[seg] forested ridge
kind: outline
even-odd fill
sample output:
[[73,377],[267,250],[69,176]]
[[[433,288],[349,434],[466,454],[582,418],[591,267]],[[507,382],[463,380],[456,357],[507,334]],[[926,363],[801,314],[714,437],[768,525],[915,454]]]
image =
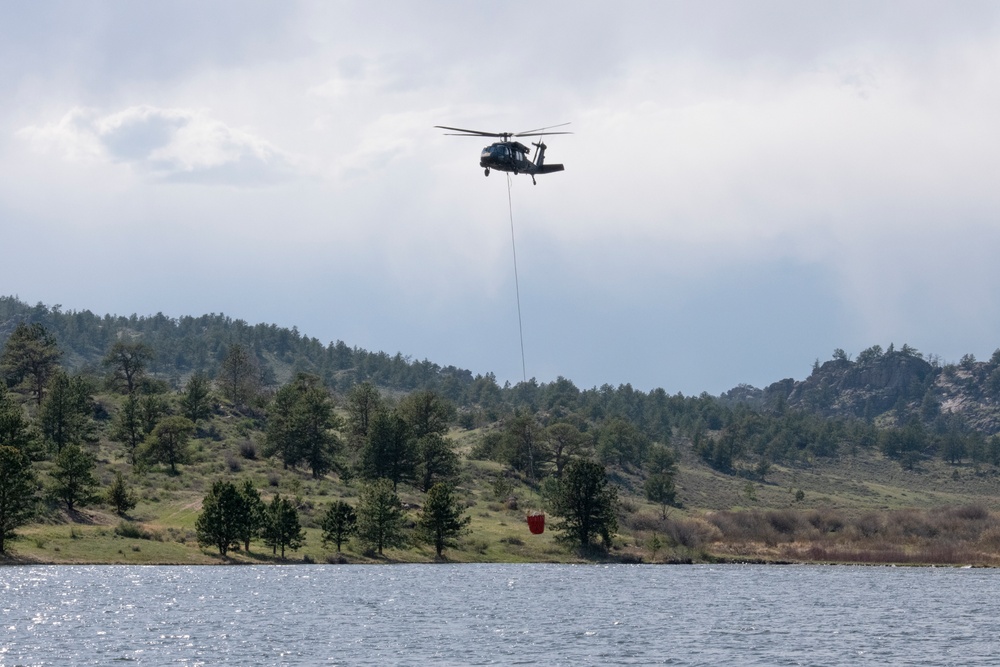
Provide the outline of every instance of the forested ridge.
[[[717,397],[670,395],[660,388],[644,393],[628,384],[580,389],[569,379],[499,385],[492,374],[476,375],[467,370],[411,358],[400,353],[372,352],[338,340],[327,343],[274,324],[253,324],[218,313],[192,317],[95,315],[89,311],[62,311],[59,306],[29,305],[13,297],[0,297],[0,346],[19,322],[40,323],[53,333],[64,354],[62,364],[72,372],[104,373],[100,363],[111,345],[120,339],[141,340],[153,350],[148,370],[176,390],[196,371],[214,379],[231,344],[243,345],[256,356],[264,389],[272,391],[300,371],[317,375],[332,391],[344,393],[364,381],[390,392],[433,390],[462,408],[464,425],[494,422],[510,411],[527,411],[552,420],[571,415],[596,425],[613,418],[623,420],[653,441],[669,441],[673,431],[693,439],[707,458],[723,465],[745,459],[789,460],[879,444],[879,434],[908,435],[904,453],[911,459],[939,454],[956,462],[968,458],[979,462],[1000,463],[1000,452],[992,437],[1000,431],[1000,349],[986,362],[967,354],[956,364],[945,364],[906,345],[873,346],[852,357],[838,348],[829,361],[814,363],[811,374],[803,380],[785,379],[759,389],[743,384]],[[723,451],[710,456],[706,435],[718,432]],[[899,448],[882,438],[886,453],[897,456]]]
[[[825,466],[867,465],[880,476],[923,475],[942,481],[940,495],[921,499],[922,507],[944,506],[948,500],[988,504],[1000,459],[1000,351],[984,363],[967,354],[958,364],[945,364],[906,345],[868,348],[854,357],[839,349],[802,380],[784,379],[762,389],[741,385],[718,397],[637,390],[627,384],[579,389],[569,378],[499,385],[494,376],[332,342],[326,343],[273,324],[253,324],[221,314],[176,317],[98,315],[0,297],[0,344],[5,387],[0,406],[0,448],[8,447],[12,469],[24,469],[37,489],[43,517],[112,499],[114,487],[122,518],[137,503],[155,504],[166,494],[202,493],[202,513],[187,535],[224,555],[261,539],[276,553],[301,546],[309,530],[322,531],[324,545],[355,539],[368,557],[381,557],[384,549],[404,549],[421,535],[440,558],[446,548],[470,549],[469,523],[475,530],[491,512],[525,512],[524,500],[560,519],[554,526],[562,541],[586,552],[639,544],[688,549],[735,525],[720,513],[705,521],[688,517],[700,509],[837,506],[801,480]],[[244,508],[254,528],[221,527],[205,518],[220,503]],[[886,509],[902,506],[879,494],[875,480],[847,491],[859,502]],[[572,497],[597,500],[584,516],[574,516]],[[338,493],[343,500],[321,508],[312,494]],[[477,516],[462,513],[486,501],[489,509]],[[507,536],[504,548],[519,551],[519,538]],[[26,520],[13,512],[8,535]],[[481,541],[473,549],[484,555],[492,549]],[[251,471],[258,479],[227,480]],[[372,528],[373,514],[389,523]],[[261,510],[261,492],[273,505]]]

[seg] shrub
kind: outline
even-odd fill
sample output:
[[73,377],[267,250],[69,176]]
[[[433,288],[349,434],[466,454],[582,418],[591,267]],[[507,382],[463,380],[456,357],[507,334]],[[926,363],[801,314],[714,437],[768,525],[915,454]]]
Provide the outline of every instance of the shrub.
[[659,514],[652,514],[639,512],[634,514],[626,515],[622,521],[622,525],[628,529],[637,532],[664,532],[665,528],[666,522]]
[[853,527],[859,536],[865,538],[871,538],[883,531],[884,527],[882,517],[873,513],[869,513],[862,516],[855,522]]
[[971,521],[987,520],[990,516],[990,512],[982,505],[976,503],[971,505],[961,506],[945,511],[959,519]]
[[242,472],[242,464],[239,459],[235,457],[232,453],[227,452],[225,456],[225,462],[226,466],[230,472],[237,473]]
[[140,525],[129,521],[120,521],[118,525],[114,528],[114,533],[119,536],[125,538],[150,540],[153,536]]
[[812,510],[806,514],[806,519],[811,526],[821,533],[836,533],[842,531],[845,525],[845,520],[839,513],[829,510]]
[[257,457],[257,449],[253,442],[247,439],[239,441],[238,448],[239,453],[244,459],[251,460],[255,460]]
[[721,534],[718,528],[711,523],[698,519],[669,519],[665,521],[664,531],[665,535],[672,543],[692,549],[696,549],[721,538]]
[[796,536],[800,529],[804,529],[802,515],[798,512],[791,510],[776,510],[767,512],[767,518],[770,524],[777,532],[787,536]]
[[717,512],[710,514],[707,518],[721,533],[727,541],[742,542],[762,542],[771,546],[778,542],[779,534],[771,524],[766,514],[758,511],[749,511],[747,512]]
[[891,514],[890,523],[886,528],[890,527],[898,531],[905,538],[934,538],[941,532],[940,527],[931,523],[931,517],[925,513],[917,510],[902,510]]

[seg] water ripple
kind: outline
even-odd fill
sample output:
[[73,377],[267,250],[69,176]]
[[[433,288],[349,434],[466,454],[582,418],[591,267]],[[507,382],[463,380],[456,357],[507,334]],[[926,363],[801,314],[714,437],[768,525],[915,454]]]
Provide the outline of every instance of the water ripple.
[[835,567],[483,565],[416,565],[410,566],[154,567],[120,566],[7,567],[0,570],[0,665],[102,665],[110,662],[206,664],[357,665],[462,664],[773,665],[994,664],[1000,630],[992,594],[1000,573],[990,570]]

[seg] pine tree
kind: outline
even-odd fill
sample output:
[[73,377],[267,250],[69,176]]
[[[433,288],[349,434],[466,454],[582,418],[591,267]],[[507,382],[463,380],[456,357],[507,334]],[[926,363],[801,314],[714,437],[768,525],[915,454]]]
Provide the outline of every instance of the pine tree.
[[187,417],[173,416],[160,420],[147,440],[146,454],[151,461],[170,464],[171,474],[177,474],[176,464],[187,462],[187,446],[188,440],[195,427]]
[[118,515],[123,516],[137,505],[137,498],[134,492],[129,489],[123,475],[120,471],[116,471],[114,479],[112,483],[108,488],[106,495],[106,501],[113,507]]
[[232,482],[220,480],[214,483],[211,489],[202,501],[202,511],[196,520],[195,526],[199,545],[216,547],[224,558],[230,549],[238,547],[241,536],[241,529],[246,523],[246,504],[239,491]]
[[340,420],[333,412],[333,406],[329,394],[316,376],[300,372],[293,381],[279,389],[270,409],[266,436],[269,454],[280,454],[284,468],[293,467],[304,460],[309,466],[314,477],[318,478],[330,470],[333,464],[333,456],[338,442],[332,430],[340,425]]
[[463,517],[459,499],[455,497],[451,486],[444,483],[438,483],[431,488],[427,495],[418,524],[419,535],[426,541],[434,545],[438,559],[442,557],[444,548],[455,546],[455,538],[467,532],[471,517]]
[[322,520],[323,538],[323,544],[334,543],[339,554],[342,544],[356,531],[357,523],[357,516],[355,511],[350,505],[343,501],[335,501],[328,509]]
[[658,444],[651,447],[647,462],[647,467],[649,471],[649,475],[645,481],[643,487],[646,498],[661,505],[661,516],[666,518],[666,506],[674,504],[676,497],[676,491],[674,481],[677,469],[675,457],[671,451],[662,445]]
[[95,465],[92,457],[85,452],[77,445],[71,444],[65,446],[55,460],[55,466],[52,472],[53,484],[51,488],[51,495],[66,504],[67,511],[72,512],[79,506],[83,506],[95,500],[94,492],[98,484],[93,474]]
[[250,480],[245,480],[239,491],[244,508],[239,527],[239,539],[243,542],[245,551],[250,552],[250,543],[253,538],[260,536],[266,516],[266,505],[262,500],[258,491]]
[[0,446],[6,446],[11,447],[32,458],[39,455],[34,432],[22,406],[12,400],[0,381]]
[[417,460],[416,444],[407,423],[394,412],[381,411],[372,419],[367,440],[361,455],[360,468],[361,475],[368,480],[385,479],[390,480],[394,491],[399,483],[412,481],[416,470]]
[[297,509],[291,501],[276,493],[266,510],[264,526],[262,533],[265,544],[271,547],[273,555],[280,549],[280,557],[284,560],[286,548],[296,551],[305,543],[305,535],[300,524]]
[[261,369],[256,356],[245,346],[237,344],[231,344],[228,349],[218,373],[217,380],[223,395],[228,399],[239,409],[245,409],[255,402],[261,390]]
[[108,380],[111,386],[123,387],[128,394],[134,393],[145,374],[147,365],[154,357],[153,349],[147,344],[137,341],[116,341],[108,351],[102,363],[111,370]]
[[417,441],[417,447],[419,462],[417,467],[422,490],[427,493],[437,482],[447,480],[455,476],[459,465],[459,459],[448,440],[436,433],[429,433]]
[[138,463],[138,449],[146,434],[140,400],[134,393],[126,397],[118,411],[113,418],[110,436],[112,440],[123,443],[128,453],[129,462],[134,466]]
[[60,453],[66,444],[80,444],[90,423],[92,410],[90,387],[81,377],[69,377],[63,370],[57,369],[49,383],[46,395],[42,402],[38,412],[38,419],[44,439]]
[[383,409],[383,401],[376,387],[370,382],[364,382],[354,386],[347,395],[347,428],[349,445],[356,449],[361,447],[367,440],[371,422],[375,415]]
[[34,395],[37,406],[41,404],[45,390],[52,375],[56,370],[61,353],[52,334],[48,332],[41,323],[28,324],[21,322],[16,327],[7,340],[0,358],[0,372],[13,384],[27,389]]
[[209,382],[205,375],[199,372],[192,375],[187,384],[180,401],[182,414],[196,424],[200,421],[209,417],[212,411],[210,388]]
[[553,501],[553,513],[563,519],[554,526],[556,530],[562,531],[562,540],[576,545],[582,549],[588,549],[598,535],[606,548],[610,546],[612,537],[617,529],[616,511],[618,502],[617,489],[608,485],[605,470],[601,464],[585,459],[578,459],[567,464],[558,486],[558,491]]
[[31,520],[34,515],[36,500],[36,483],[29,459],[25,454],[15,447],[0,445],[0,554],[5,553],[6,541],[15,537],[15,529]]
[[382,556],[384,548],[400,547],[405,545],[406,541],[403,529],[403,509],[391,480],[383,478],[370,483],[362,490],[357,509],[357,534],[362,543]]

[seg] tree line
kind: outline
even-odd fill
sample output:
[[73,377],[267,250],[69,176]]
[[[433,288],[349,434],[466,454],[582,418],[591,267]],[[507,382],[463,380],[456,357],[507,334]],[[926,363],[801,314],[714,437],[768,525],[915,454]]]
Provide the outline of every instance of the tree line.
[[[136,474],[156,464],[182,475],[192,438],[209,435],[222,400],[263,434],[264,452],[285,467],[306,469],[316,479],[330,474],[369,483],[383,479],[428,493],[438,482],[453,483],[461,462],[445,434],[450,426],[484,431],[470,456],[495,461],[551,499],[571,461],[585,459],[639,481],[633,490],[665,509],[676,502],[677,460],[687,450],[721,473],[765,478],[772,463],[796,464],[820,457],[838,457],[864,450],[878,451],[912,469],[933,456],[952,464],[1000,465],[1000,439],[956,413],[944,411],[934,392],[937,378],[951,378],[955,387],[987,396],[1000,373],[1000,353],[983,363],[968,355],[957,365],[941,365],[909,347],[869,348],[854,359],[839,349],[804,382],[782,381],[762,390],[742,386],[720,397],[671,395],[660,389],[643,392],[627,384],[581,390],[567,378],[499,385],[495,377],[350,347],[339,341],[327,345],[273,325],[252,325],[217,314],[193,318],[93,316],[0,297],[0,332],[5,350],[0,365],[7,391],[25,397],[23,404],[5,395],[0,406],[1,443],[10,443],[31,461],[49,460],[54,471],[65,469],[65,492],[52,492],[59,478],[49,474],[47,497],[60,497],[68,509],[90,502],[86,445],[102,436],[119,443]],[[295,371],[279,386],[274,366],[279,360]],[[109,403],[92,399],[101,390],[120,397]]]
[[[103,375],[68,374],[59,363],[62,355],[53,335],[40,324],[21,322],[6,340],[0,360],[4,382],[0,387],[0,520],[5,539],[33,517],[39,501],[62,505],[68,513],[102,500],[124,517],[137,503],[124,475],[116,471],[113,482],[102,490],[97,480],[94,446],[103,436],[121,446],[121,454],[136,476],[144,475],[152,465],[161,465],[171,475],[182,475],[194,436],[210,436],[220,399],[260,428],[265,454],[286,468],[307,470],[316,479],[332,474],[362,480],[365,486],[357,509],[334,504],[324,522],[324,536],[338,546],[352,534],[376,553],[404,543],[401,528],[404,514],[396,491],[402,483],[426,494],[416,533],[433,544],[439,556],[468,525],[453,485],[461,463],[446,432],[456,422],[457,406],[431,390],[414,391],[391,403],[371,382],[355,385],[344,399],[343,417],[335,409],[335,396],[319,377],[302,371],[267,397],[254,356],[243,346],[232,344],[213,381],[200,372],[192,374],[182,389],[174,391],[150,372],[154,349],[139,339],[113,341],[102,359]],[[294,500],[276,495],[264,506],[256,489],[219,480],[206,495],[198,525],[199,542],[216,548],[223,557],[239,542],[248,550],[252,539],[262,539],[274,552],[300,548],[303,538]],[[117,398],[112,402],[94,400],[99,388]],[[560,460],[560,475],[573,451],[568,446]],[[47,463],[41,485],[34,463]],[[610,540],[609,519],[604,518],[600,531]],[[594,536],[590,528],[573,534]],[[574,502],[562,505],[571,513]]]

